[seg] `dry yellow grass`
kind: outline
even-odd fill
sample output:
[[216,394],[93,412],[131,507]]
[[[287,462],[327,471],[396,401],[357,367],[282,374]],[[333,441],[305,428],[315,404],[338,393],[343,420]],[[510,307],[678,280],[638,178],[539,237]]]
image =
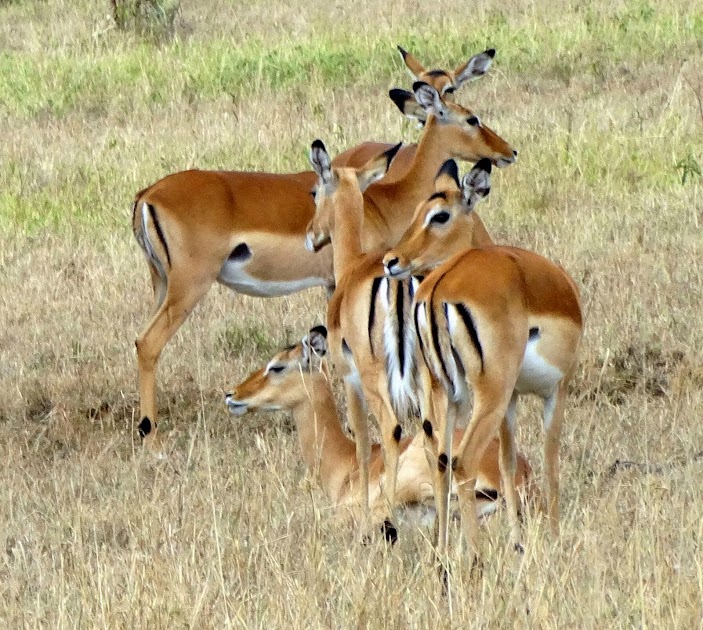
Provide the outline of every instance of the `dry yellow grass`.
[[[493,2],[451,7],[406,0],[379,7],[371,3],[325,6],[305,0],[232,3],[216,0],[184,4],[175,41],[152,44],[111,28],[107,1],[0,2],[0,236],[0,624],[4,627],[424,627],[440,624],[446,613],[430,558],[429,531],[407,529],[391,553],[378,544],[359,546],[350,531],[336,528],[322,493],[303,470],[290,424],[283,415],[231,419],[222,402],[222,390],[324,317],[325,298],[320,290],[263,302],[215,289],[166,349],[158,377],[168,460],[158,461],[141,452],[134,428],[137,400],[133,341],[151,309],[146,268],[130,232],[128,214],[133,192],[171,171],[193,166],[288,170],[304,168],[308,143],[321,136],[334,153],[366,138],[392,141],[417,137],[386,97],[387,88],[409,82],[391,44],[402,43],[430,64],[445,64],[494,44],[499,52],[490,76],[463,89],[459,97],[520,151],[520,163],[495,175],[491,199],[479,211],[498,240],[533,248],[565,265],[582,288],[588,326],[562,438],[562,537],[553,542],[539,517],[527,517],[523,558],[507,549],[507,528],[499,515],[483,531],[485,571],[481,580],[470,581],[457,531],[453,531],[453,627],[703,627],[703,327],[701,323],[703,189],[695,167],[702,163],[703,11],[686,2]],[[519,410],[519,442],[539,471],[539,420],[532,403]]]

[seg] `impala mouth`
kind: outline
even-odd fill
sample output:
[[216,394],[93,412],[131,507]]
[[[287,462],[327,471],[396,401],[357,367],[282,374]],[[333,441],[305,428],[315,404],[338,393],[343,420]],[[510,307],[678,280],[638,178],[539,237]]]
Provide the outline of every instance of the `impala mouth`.
[[225,396],[225,402],[231,414],[239,416],[245,414],[248,410],[248,404],[246,403],[236,401],[230,393]]
[[411,270],[412,270],[410,266],[402,267],[398,264],[398,259],[396,258],[384,263],[384,274],[388,277],[399,279],[403,279],[409,277],[411,274]]
[[318,239],[307,233],[305,242],[306,248],[309,252],[314,253],[318,252],[325,246],[331,242],[330,237]]
[[494,161],[495,165],[499,168],[503,168],[511,165],[517,162],[517,151],[513,151],[513,157],[509,158],[501,157]]

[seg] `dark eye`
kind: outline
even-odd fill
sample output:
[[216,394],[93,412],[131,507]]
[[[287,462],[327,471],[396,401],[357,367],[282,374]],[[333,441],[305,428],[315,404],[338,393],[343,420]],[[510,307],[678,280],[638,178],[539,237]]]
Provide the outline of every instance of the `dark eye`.
[[285,368],[285,366],[277,365],[276,366],[272,366],[269,368],[269,372],[279,373],[283,371]]
[[472,116],[468,118],[467,119],[467,123],[472,126],[477,126],[481,123],[480,122],[477,116]]
[[449,220],[450,216],[449,212],[445,211],[440,211],[431,217],[430,223],[443,224]]
[[310,193],[313,199],[317,198],[316,197],[316,190],[314,189],[310,191]]

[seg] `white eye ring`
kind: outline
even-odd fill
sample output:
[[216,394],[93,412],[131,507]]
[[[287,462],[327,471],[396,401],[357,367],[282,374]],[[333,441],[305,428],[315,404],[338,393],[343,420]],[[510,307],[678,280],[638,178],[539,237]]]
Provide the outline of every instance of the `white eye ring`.
[[425,221],[425,227],[433,223],[438,225],[442,225],[448,222],[451,216],[447,210],[443,209],[438,210],[428,215]]

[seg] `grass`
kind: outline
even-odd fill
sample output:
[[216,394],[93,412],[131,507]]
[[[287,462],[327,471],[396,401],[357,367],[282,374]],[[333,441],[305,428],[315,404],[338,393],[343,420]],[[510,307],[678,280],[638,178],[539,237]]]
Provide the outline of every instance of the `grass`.
[[[222,405],[222,391],[325,316],[322,290],[262,302],[216,288],[167,347],[160,365],[158,393],[169,458],[160,462],[141,452],[133,424],[139,420],[133,342],[151,310],[146,267],[130,232],[128,207],[135,192],[167,173],[190,167],[291,171],[305,168],[309,141],[322,136],[334,153],[366,139],[409,140],[418,137],[386,97],[387,88],[410,83],[394,47],[401,44],[431,66],[455,65],[490,45],[499,51],[489,76],[463,89],[458,98],[520,151],[520,163],[495,175],[491,198],[479,212],[497,240],[528,246],[564,264],[582,288],[588,326],[563,437],[562,538],[553,542],[537,515],[525,521],[525,557],[510,553],[503,516],[491,520],[483,533],[484,578],[470,581],[457,531],[453,535],[454,627],[700,627],[703,619],[701,451],[703,447],[703,330],[699,313],[702,288],[703,119],[699,71],[703,57],[703,12],[694,2],[484,2],[441,9],[407,0],[387,5],[327,6],[309,2],[182,3],[172,40],[159,40],[113,26],[109,8],[86,0],[0,1],[0,239],[0,449],[0,618],[3,626],[216,627],[418,627],[442,624],[445,609],[429,559],[429,531],[408,529],[390,554],[381,545],[357,546],[350,531],[337,526],[316,483],[304,473],[292,427],[282,415],[230,418]],[[519,409],[519,443],[540,473],[537,407],[529,402]]]

